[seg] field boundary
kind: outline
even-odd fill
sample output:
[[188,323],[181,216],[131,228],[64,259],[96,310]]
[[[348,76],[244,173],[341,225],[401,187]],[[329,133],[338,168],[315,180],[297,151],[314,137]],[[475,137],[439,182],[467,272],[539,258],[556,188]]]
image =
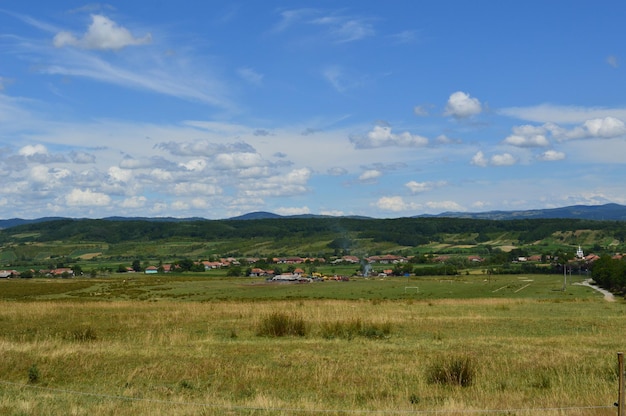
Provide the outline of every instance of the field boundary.
[[113,400],[168,404],[174,406],[183,406],[208,407],[216,409],[270,412],[310,413],[369,414],[415,414],[419,415],[446,414],[465,414],[516,413],[536,414],[540,412],[586,410],[613,409],[616,405],[580,406],[573,406],[534,408],[496,409],[456,409],[438,410],[434,409],[418,410],[385,410],[333,409],[312,409],[282,408],[224,405],[212,403],[192,402],[174,401],[126,396],[87,392],[82,391],[47,387],[0,380],[0,384],[21,388],[30,388],[55,393],[59,393],[82,396],[96,397]]

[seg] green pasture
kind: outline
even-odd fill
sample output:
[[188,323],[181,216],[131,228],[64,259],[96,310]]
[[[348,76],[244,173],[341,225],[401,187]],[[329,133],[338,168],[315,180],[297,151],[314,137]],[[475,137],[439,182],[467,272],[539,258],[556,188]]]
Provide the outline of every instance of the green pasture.
[[395,300],[476,299],[483,298],[506,299],[528,299],[561,300],[602,298],[601,294],[587,287],[575,284],[583,281],[586,276],[568,275],[564,291],[564,277],[560,275],[478,275],[400,278],[396,277],[378,278],[353,277],[348,281],[328,281],[304,283],[285,283],[269,282],[262,278],[240,278],[210,277],[210,273],[189,273],[184,275],[168,274],[149,275],[133,274],[112,274],[106,278],[37,279],[7,279],[0,282],[0,299],[52,300],[57,299],[82,300],[148,300],[152,301],[167,300],[191,301],[234,300],[342,299],[347,300]]

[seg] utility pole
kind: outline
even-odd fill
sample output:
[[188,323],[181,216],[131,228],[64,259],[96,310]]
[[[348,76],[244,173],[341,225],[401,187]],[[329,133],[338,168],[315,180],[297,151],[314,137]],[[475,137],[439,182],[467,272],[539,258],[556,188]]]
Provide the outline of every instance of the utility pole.
[[618,352],[618,373],[619,371],[618,380],[618,401],[616,404],[618,408],[617,416],[626,416],[626,412],[625,407],[626,409],[625,401],[624,392],[625,394],[624,387],[624,358],[622,352]]

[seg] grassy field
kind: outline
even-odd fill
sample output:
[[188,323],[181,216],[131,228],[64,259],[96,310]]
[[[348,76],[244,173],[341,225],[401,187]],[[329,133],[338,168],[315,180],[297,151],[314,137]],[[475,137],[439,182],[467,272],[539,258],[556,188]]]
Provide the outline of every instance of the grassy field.
[[[617,396],[616,352],[624,350],[626,313],[623,301],[609,302],[592,289],[574,284],[583,276],[568,276],[568,286],[563,290],[562,275],[500,276],[473,275],[453,278],[370,279],[304,284],[267,284],[261,279],[208,278],[203,275],[149,277],[138,275],[100,279],[12,279],[0,281],[0,414],[15,415],[252,415],[379,414],[614,415]],[[266,328],[287,329],[284,337]]]

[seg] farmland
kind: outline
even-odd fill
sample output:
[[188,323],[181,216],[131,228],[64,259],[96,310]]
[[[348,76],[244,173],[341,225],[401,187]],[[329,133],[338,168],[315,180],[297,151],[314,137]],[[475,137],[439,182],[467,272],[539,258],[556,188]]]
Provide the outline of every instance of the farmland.
[[[606,302],[597,291],[578,285],[586,276],[570,276],[564,291],[562,275],[474,275],[443,278],[376,278],[302,284],[269,284],[262,279],[209,277],[201,273],[169,276],[113,276],[108,278],[44,279],[5,279],[0,282],[0,343],[3,355],[1,364],[0,414],[146,415],[151,414],[239,414],[252,415],[405,413],[438,411],[453,415],[501,410],[498,414],[613,415],[617,391],[615,353],[624,347],[620,329],[626,324],[624,302]],[[300,332],[279,337],[262,333],[263,324],[276,315],[300,324]],[[460,365],[468,378],[461,384],[437,377],[454,371]]]

